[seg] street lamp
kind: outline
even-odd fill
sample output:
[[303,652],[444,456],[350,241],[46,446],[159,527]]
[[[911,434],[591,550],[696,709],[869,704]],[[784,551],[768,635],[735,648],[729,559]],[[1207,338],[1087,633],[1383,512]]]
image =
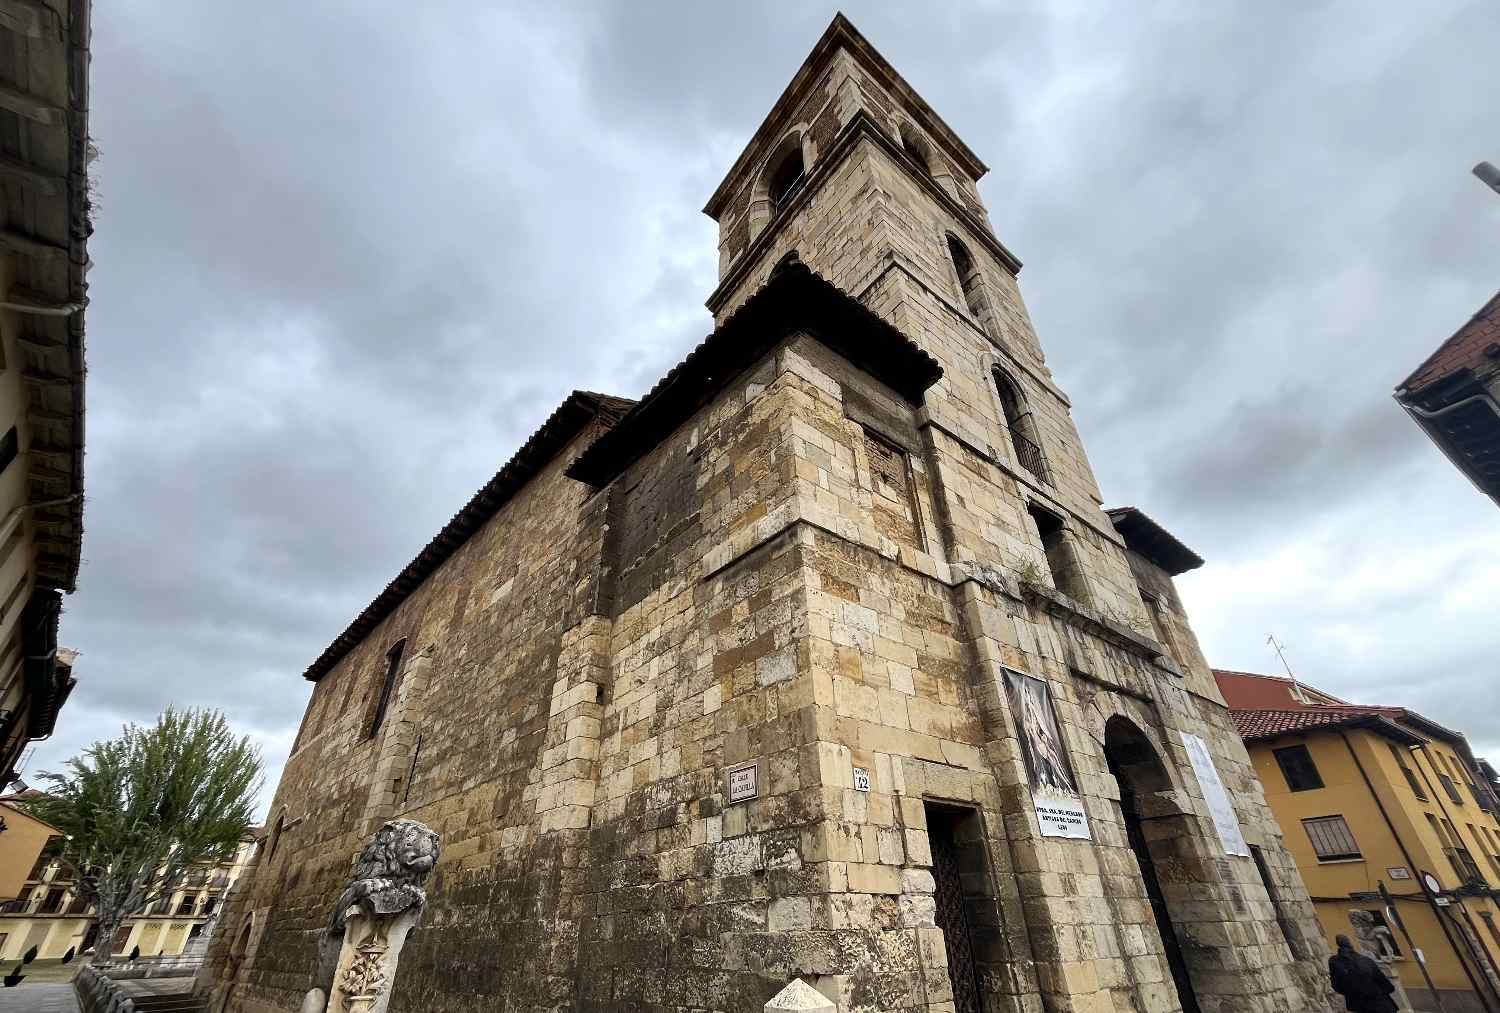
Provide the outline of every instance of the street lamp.
[[1480,161],[1472,170],[1474,175],[1498,193],[1500,193],[1500,169],[1488,161]]

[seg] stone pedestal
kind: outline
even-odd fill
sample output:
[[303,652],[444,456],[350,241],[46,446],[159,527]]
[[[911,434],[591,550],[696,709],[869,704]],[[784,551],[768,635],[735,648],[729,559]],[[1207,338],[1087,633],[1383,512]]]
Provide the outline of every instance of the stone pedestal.
[[322,943],[317,982],[304,996],[300,1013],[383,1013],[388,1005],[400,955],[407,936],[421,916],[427,898],[420,884],[438,861],[439,836],[420,822],[400,819],[386,822],[357,859],[353,881],[339,899]]
[[401,950],[420,913],[418,909],[409,909],[392,916],[373,915],[355,908],[347,916],[345,934],[327,1007],[328,1013],[383,1013],[388,1005]]
[[795,978],[784,988],[763,1006],[764,1013],[836,1013],[837,1006],[801,978]]

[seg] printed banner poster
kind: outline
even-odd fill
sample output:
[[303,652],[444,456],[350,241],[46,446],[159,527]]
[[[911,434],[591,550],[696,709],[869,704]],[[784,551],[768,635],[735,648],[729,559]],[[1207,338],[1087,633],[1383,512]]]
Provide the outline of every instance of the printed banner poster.
[[1249,857],[1251,853],[1243,836],[1231,803],[1206,744],[1202,738],[1186,732],[1179,732],[1225,853],[1229,855]]
[[1016,722],[1033,802],[1043,836],[1090,840],[1091,836],[1083,805],[1057,723],[1048,684],[1043,680],[1006,668],[1005,673],[1011,710]]

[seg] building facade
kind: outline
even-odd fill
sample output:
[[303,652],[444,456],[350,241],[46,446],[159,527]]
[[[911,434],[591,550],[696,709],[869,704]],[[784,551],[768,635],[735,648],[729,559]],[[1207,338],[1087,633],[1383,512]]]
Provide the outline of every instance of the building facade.
[[7,799],[0,799],[0,898],[14,898],[21,895],[29,874],[48,842],[60,833],[56,828],[30,814]]
[[92,230],[87,174],[90,151],[88,129],[89,0],[45,0],[12,5],[0,20],[0,788],[11,783],[19,757],[29,741],[49,735],[74,682],[70,665],[58,662],[56,637],[62,593],[74,590],[81,554],[85,274],[88,266],[87,239]]
[[[41,959],[62,957],[70,947],[81,953],[86,944],[97,945],[89,933],[95,924],[94,907],[78,896],[75,871],[71,865],[42,849],[26,863],[22,886],[12,899],[0,904],[0,960],[18,959],[34,945]],[[227,895],[254,854],[255,834],[247,836],[229,862],[191,871],[185,883],[169,897],[147,906],[146,911],[127,917],[111,942],[111,952],[122,956],[139,947],[141,957],[180,955],[190,940],[209,930]],[[14,871],[0,868],[0,875]]]
[[424,921],[403,949],[391,1010],[755,1010],[798,975],[849,1011],[1326,1011],[1325,952],[1310,904],[1171,582],[1199,559],[1138,509],[1105,512],[1064,395],[1050,375],[1017,288],[1018,261],[997,239],[975,186],[985,166],[850,24],[836,18],[707,205],[722,237],[714,332],[638,403],[577,391],[306,672],[316,685],[276,794],[264,848],[232,900],[199,982],[219,1010],[297,1010],[310,983],[317,942],[359,847],[388,818],[420,819],[443,836]]
[[1495,1013],[1500,1010],[1500,828],[1493,768],[1474,757],[1463,736],[1404,708],[1356,706],[1287,679],[1237,672],[1215,672],[1317,911],[1327,941],[1340,933],[1352,935],[1350,912],[1368,912],[1382,928],[1382,946],[1417,1009],[1435,1009],[1434,990],[1451,1013]]
[[1500,293],[1496,294],[1395,390],[1396,401],[1460,471],[1483,493],[1500,506]]

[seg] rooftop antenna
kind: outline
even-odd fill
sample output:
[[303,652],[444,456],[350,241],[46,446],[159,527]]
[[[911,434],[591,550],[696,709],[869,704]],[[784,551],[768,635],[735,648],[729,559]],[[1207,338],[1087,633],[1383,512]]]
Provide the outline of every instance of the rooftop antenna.
[[1293,686],[1294,695],[1299,701],[1306,702],[1302,688],[1284,655],[1284,645],[1280,644],[1272,633],[1268,635],[1267,643],[1272,646],[1281,662]]

